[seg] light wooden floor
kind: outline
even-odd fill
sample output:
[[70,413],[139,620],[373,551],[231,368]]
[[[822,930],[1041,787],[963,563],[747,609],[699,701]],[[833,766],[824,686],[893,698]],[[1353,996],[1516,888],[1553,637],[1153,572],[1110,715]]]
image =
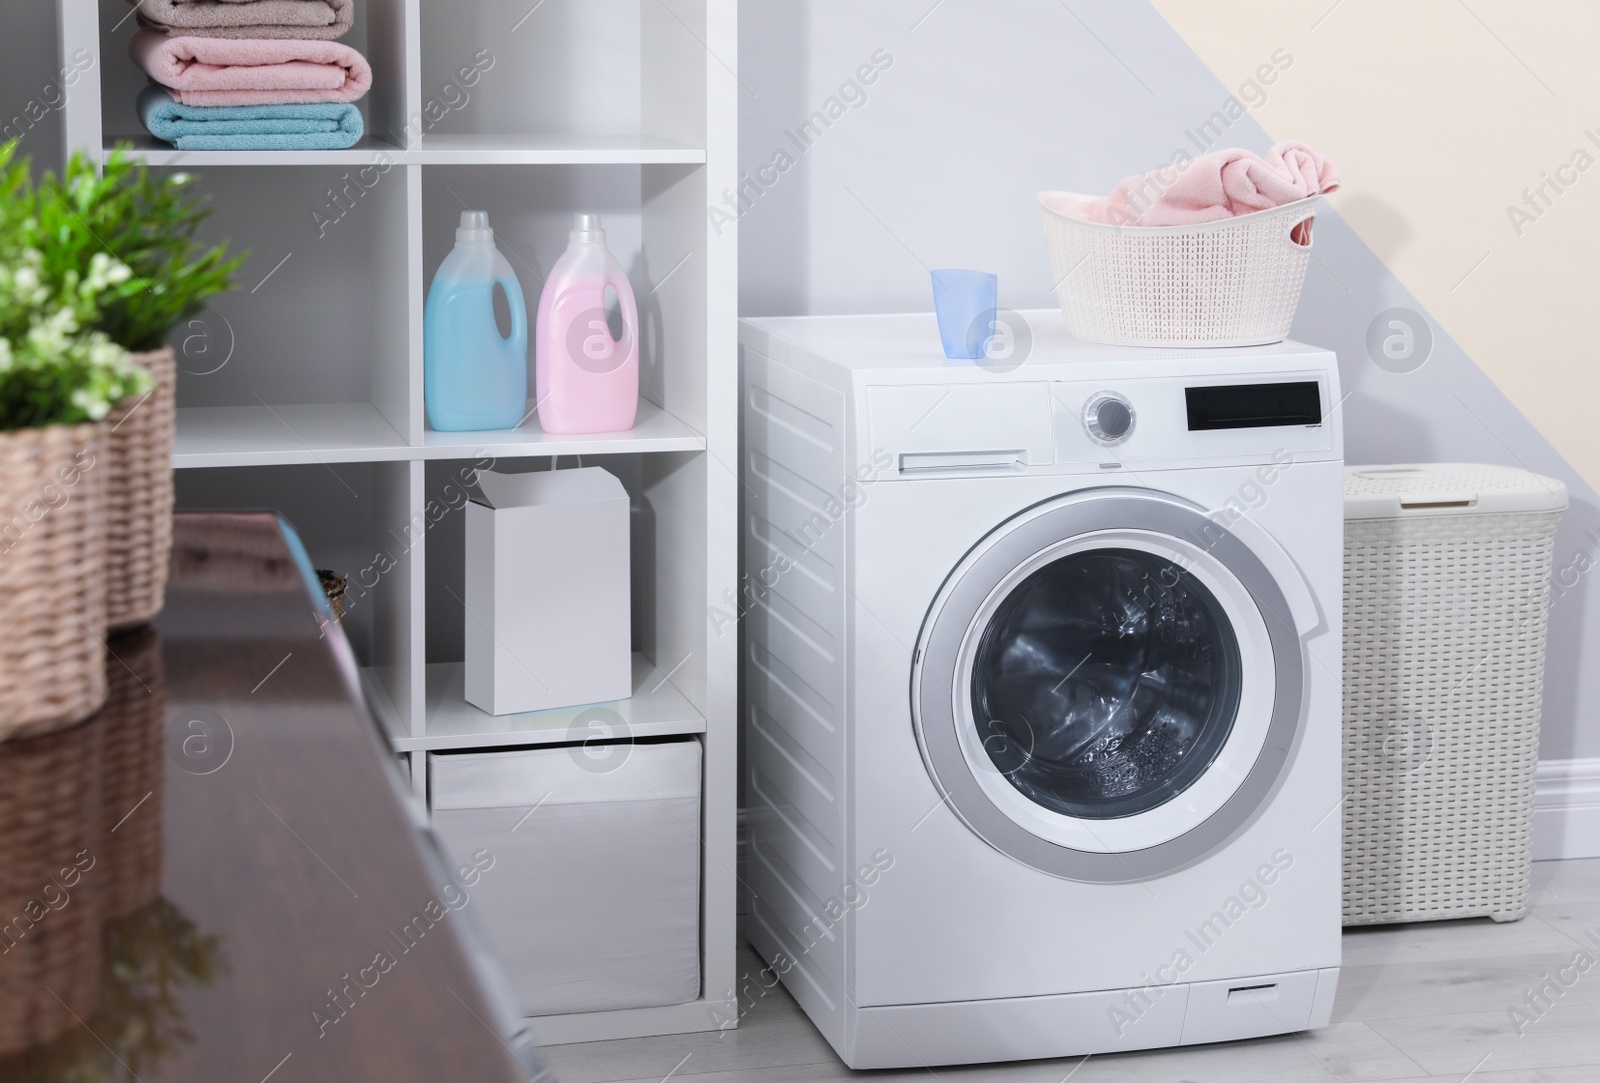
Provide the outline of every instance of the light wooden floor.
[[[670,1075],[674,1083],[807,1083],[857,1078],[868,1083],[931,1078],[952,1083],[1103,1083],[1268,1083],[1442,1080],[1477,1083],[1600,1083],[1600,860],[1537,863],[1530,915],[1516,923],[1498,926],[1487,919],[1349,930],[1344,937],[1344,962],[1332,1027],[1306,1034],[1182,1049],[962,1068],[855,1073],[844,1067],[781,986],[755,1004],[736,1031],[552,1047],[544,1051],[560,1083],[659,1082]],[[1571,964],[1578,950],[1586,950],[1595,963],[1519,1037],[1509,1013],[1545,975]],[[759,971],[759,960],[745,949],[741,970]]]

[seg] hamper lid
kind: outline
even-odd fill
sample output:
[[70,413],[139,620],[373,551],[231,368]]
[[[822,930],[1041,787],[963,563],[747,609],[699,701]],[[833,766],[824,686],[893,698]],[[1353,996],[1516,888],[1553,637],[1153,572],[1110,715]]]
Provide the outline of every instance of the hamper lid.
[[1517,468],[1485,464],[1441,463],[1359,466],[1345,468],[1345,516],[1346,520],[1408,517],[1416,515],[1445,515],[1507,513],[1533,513],[1563,510],[1569,505],[1566,486],[1560,481]]

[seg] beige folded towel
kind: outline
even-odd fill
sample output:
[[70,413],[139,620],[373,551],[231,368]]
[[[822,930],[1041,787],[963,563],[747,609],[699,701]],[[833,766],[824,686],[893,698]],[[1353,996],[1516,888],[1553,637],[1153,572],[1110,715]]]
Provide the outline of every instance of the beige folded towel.
[[351,30],[354,17],[354,0],[141,0],[127,0],[138,5],[138,21],[148,29],[172,34],[243,39],[336,40]]

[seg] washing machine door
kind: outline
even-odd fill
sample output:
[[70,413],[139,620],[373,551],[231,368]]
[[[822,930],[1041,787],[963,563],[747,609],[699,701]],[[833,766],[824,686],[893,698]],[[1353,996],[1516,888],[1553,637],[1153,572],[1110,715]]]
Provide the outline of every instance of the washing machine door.
[[1259,814],[1287,766],[1300,727],[1304,673],[1300,638],[1281,587],[1262,560],[1235,534],[1177,498],[1145,490],[1105,489],[1078,493],[1041,504],[993,530],[950,575],[924,621],[913,668],[913,716],[924,760],[941,795],[970,829],[1010,857],[1045,872],[1078,881],[1115,882],[1148,879],[1192,864],[1226,843]]

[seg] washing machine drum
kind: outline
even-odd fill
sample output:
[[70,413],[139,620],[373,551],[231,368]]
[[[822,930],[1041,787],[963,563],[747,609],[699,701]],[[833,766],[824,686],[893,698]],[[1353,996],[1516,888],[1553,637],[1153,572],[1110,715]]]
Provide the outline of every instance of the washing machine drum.
[[1102,490],[1068,496],[1036,507],[997,528],[951,573],[925,620],[914,665],[913,712],[922,753],[938,790],[967,825],[997,849],[1044,872],[1077,880],[1119,882],[1158,876],[1198,861],[1247,827],[1275,789],[1299,731],[1303,677],[1301,645],[1280,586],[1260,559],[1232,532],[1174,497],[1136,490]]

